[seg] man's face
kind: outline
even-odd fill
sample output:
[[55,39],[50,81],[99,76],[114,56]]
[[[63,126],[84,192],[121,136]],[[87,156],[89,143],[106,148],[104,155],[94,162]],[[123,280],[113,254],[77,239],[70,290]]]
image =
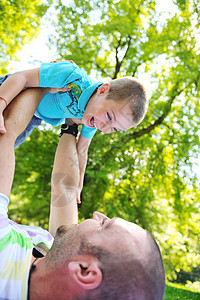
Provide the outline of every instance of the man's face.
[[[79,244],[80,238],[84,236],[92,243],[97,246],[102,247],[108,250],[114,250],[119,249],[119,246],[121,246],[125,249],[140,253],[142,258],[143,250],[144,248],[146,253],[148,246],[147,235],[146,231],[137,225],[133,223],[124,220],[120,218],[114,218],[110,219],[104,215],[96,211],[93,215],[93,219],[88,219],[77,225],[70,227],[66,235],[66,238],[69,244]],[[73,241],[71,240],[73,236]]]
[[110,219],[104,215],[98,212],[94,212],[93,219],[89,219],[82,222],[79,229],[81,233],[86,234],[87,238],[91,240],[97,246],[102,246],[108,250],[112,250],[121,245],[125,250],[127,246],[130,250],[139,251],[142,255],[143,248],[147,246],[147,235],[146,231],[137,225],[133,223],[124,220],[124,219],[113,217],[115,218]]
[[132,119],[132,112],[129,103],[126,101],[115,101],[111,99],[106,98],[107,94],[98,94],[93,96],[95,97],[90,99],[88,103],[84,114],[82,119],[82,123],[86,126],[98,129],[104,133],[111,133],[117,131],[121,131],[129,129],[134,126]]

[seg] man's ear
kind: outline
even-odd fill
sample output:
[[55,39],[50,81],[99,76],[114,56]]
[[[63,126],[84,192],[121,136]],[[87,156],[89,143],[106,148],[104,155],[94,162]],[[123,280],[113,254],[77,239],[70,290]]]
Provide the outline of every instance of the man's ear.
[[98,88],[97,93],[98,96],[108,93],[109,93],[111,87],[110,83],[106,83],[102,85]]
[[85,261],[73,261],[69,262],[68,267],[69,273],[70,275],[77,284],[84,289],[88,290],[97,288],[100,284],[102,280],[102,273],[98,265],[98,260],[94,259],[93,259],[89,261],[83,260]]

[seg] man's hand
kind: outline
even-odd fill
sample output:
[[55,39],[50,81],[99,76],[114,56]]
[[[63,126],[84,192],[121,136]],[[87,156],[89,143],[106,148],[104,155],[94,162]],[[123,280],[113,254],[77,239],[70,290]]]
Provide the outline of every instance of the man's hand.
[[50,63],[54,63],[65,62],[69,62],[73,64],[74,64],[76,63],[72,60],[53,60],[55,61],[51,61]]
[[80,188],[78,188],[77,193],[77,203],[80,204],[81,203],[81,199],[80,194],[81,196],[82,187]]

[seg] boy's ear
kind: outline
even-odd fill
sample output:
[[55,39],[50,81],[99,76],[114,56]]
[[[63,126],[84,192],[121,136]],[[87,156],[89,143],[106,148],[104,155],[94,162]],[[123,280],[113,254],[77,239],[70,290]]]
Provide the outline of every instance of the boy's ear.
[[87,261],[73,261],[69,262],[68,267],[69,273],[73,280],[81,287],[86,290],[89,290],[97,288],[100,284],[102,280],[102,273],[98,265],[98,260],[94,259],[93,260]]
[[108,93],[109,93],[111,87],[110,83],[106,83],[102,85],[98,88],[97,93],[98,96],[101,95]]

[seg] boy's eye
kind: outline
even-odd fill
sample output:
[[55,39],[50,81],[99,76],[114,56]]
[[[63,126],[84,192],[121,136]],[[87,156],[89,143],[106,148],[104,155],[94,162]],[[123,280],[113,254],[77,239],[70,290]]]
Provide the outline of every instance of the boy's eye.
[[107,111],[107,116],[109,121],[113,120],[112,119],[109,113]]

